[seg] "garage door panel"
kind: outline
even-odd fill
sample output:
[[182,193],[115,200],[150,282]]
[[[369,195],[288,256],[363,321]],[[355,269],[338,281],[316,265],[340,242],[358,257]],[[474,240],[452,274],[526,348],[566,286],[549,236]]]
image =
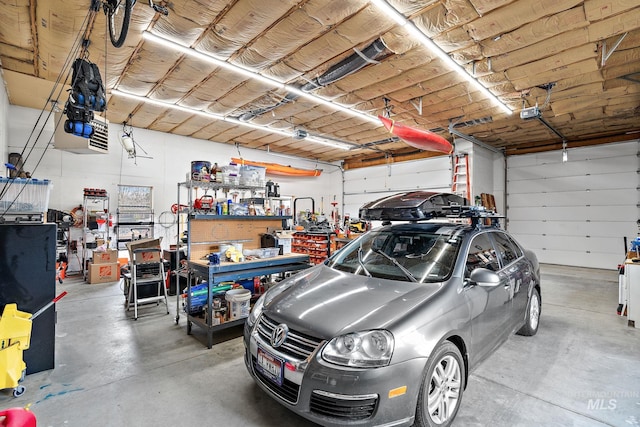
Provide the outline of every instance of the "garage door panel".
[[628,156],[633,157],[637,155],[637,146],[632,142],[623,142],[621,143],[609,144],[585,148],[571,149],[568,150],[568,157],[569,161],[563,164],[561,161],[562,158],[561,151],[551,151],[529,155],[515,156],[508,157],[508,168],[520,168],[548,164],[555,164],[562,166],[587,160],[595,160],[611,158],[626,157]]
[[589,236],[594,237],[599,236],[603,236],[607,237],[612,236],[621,239],[625,236],[629,236],[633,235],[635,230],[629,228],[628,222],[624,221],[619,222],[603,221],[594,221],[590,222],[582,221],[530,221],[510,220],[508,226],[508,231],[516,235],[522,234],[543,235],[576,236],[584,237]]
[[[447,156],[441,156],[417,161],[411,161],[399,163],[390,163],[391,169],[391,175],[411,174],[427,170],[436,171],[442,171],[451,170],[451,159]],[[344,172],[355,179],[365,177],[373,173],[376,174],[389,174],[389,165],[379,165],[370,167],[354,169],[350,169]]]
[[[546,250],[544,251],[536,251],[539,262],[544,263],[562,265],[568,265],[581,267],[607,269],[616,269],[621,260],[620,256],[608,253],[590,253],[574,251],[556,251]],[[542,285],[544,288],[544,281]]]
[[520,242],[527,248],[535,251],[540,250],[556,250],[561,251],[566,250],[578,252],[593,253],[618,253],[623,257],[623,240],[615,237],[600,237],[586,238],[582,236],[565,236],[549,235],[545,236],[539,235],[520,235],[514,234],[515,239]]
[[614,173],[564,177],[533,179],[512,179],[514,172],[508,173],[508,181],[507,190],[509,194],[514,193],[536,193],[554,191],[554,192],[561,191],[610,190],[623,188],[634,189],[638,186],[638,173],[634,170],[632,171]]
[[517,178],[513,177],[514,180],[521,180],[540,179],[554,177],[569,177],[585,175],[585,171],[589,171],[594,164],[599,174],[617,173],[622,170],[633,170],[637,165],[637,158],[634,156],[618,156],[598,159],[591,159],[583,161],[571,161],[563,164],[558,162],[546,164],[535,165],[518,168],[518,173]]
[[623,237],[636,235],[637,229],[640,179],[638,173],[639,166],[638,161],[639,141],[634,141],[568,150],[569,161],[564,164],[560,163],[561,151],[557,151],[512,157],[508,158],[507,215],[509,220],[508,228],[522,244],[536,251],[541,262],[580,266],[615,269],[624,253]]
[[594,206],[608,206],[616,204],[621,201],[629,198],[630,190],[628,189],[577,191],[534,193],[523,193],[519,194],[509,193],[509,207],[528,207],[551,206],[576,206],[582,204]]
[[450,185],[450,178],[443,182],[442,177],[442,172],[432,171],[424,171],[411,174],[395,175],[389,176],[385,175],[373,174],[360,178],[356,179],[349,178],[349,184],[345,186],[345,193],[348,194],[360,192],[371,192],[373,188],[378,191],[383,190],[396,191],[394,192],[410,191],[422,188],[444,188],[449,189]]
[[573,206],[560,207],[516,208],[509,208],[509,218],[513,218],[519,220],[536,220],[559,221],[593,221],[615,222],[619,221],[624,222],[636,217],[638,209],[635,205],[631,206]]

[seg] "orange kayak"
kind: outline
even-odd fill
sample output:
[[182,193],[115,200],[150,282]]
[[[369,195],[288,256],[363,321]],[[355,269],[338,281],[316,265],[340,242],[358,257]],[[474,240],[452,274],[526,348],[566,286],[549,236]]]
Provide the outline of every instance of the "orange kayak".
[[377,116],[390,133],[401,139],[409,145],[422,150],[440,152],[450,154],[453,150],[452,144],[446,139],[430,131],[413,128],[396,122],[388,118]]
[[311,177],[320,176],[322,172],[321,168],[312,170],[293,167],[274,163],[254,161],[238,158],[231,158],[232,162],[242,165],[257,166],[266,168],[266,174],[270,175],[298,177]]

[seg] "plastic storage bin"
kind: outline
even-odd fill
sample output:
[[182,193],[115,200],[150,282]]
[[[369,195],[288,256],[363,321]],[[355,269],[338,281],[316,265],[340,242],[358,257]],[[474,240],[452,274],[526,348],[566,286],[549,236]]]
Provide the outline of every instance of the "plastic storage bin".
[[262,167],[246,165],[241,165],[239,169],[240,183],[241,185],[252,186],[256,186],[265,187],[266,168]]
[[25,388],[18,383],[23,380],[26,371],[26,365],[23,360],[23,351],[28,349],[30,345],[31,327],[32,327],[31,314],[17,310],[17,305],[13,303],[6,304],[0,320],[0,389],[13,388],[13,396],[17,397],[24,393]]
[[0,188],[6,188],[6,192],[2,196],[0,200],[0,211],[10,213],[43,213],[47,212],[48,208],[51,186],[50,180],[44,180],[17,178],[13,179],[5,178],[0,178]]
[[229,164],[221,167],[222,175],[222,183],[232,185],[239,185],[240,183],[239,173],[239,169],[238,165],[234,163]]

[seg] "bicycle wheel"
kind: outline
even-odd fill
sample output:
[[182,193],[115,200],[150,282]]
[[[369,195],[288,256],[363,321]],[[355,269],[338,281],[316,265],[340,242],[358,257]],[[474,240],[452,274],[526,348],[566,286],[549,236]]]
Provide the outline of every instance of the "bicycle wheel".
[[116,0],[108,2],[107,14],[108,28],[112,45],[117,48],[122,46],[126,38],[128,31],[130,21],[131,11],[135,0]]

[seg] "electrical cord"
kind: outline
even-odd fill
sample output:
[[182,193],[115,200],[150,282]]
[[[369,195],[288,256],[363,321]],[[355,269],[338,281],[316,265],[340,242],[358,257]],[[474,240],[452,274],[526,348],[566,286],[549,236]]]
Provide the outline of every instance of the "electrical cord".
[[[71,67],[72,59],[76,57],[81,48],[83,55],[87,55],[87,38],[80,39],[80,34],[90,34],[97,11],[91,8],[85,17],[80,31],[77,36],[59,74],[56,79],[48,98],[39,115],[20,153],[21,159],[28,150],[27,156],[23,158],[23,165],[28,161],[44,131],[46,123],[54,112],[52,108],[48,113],[42,123],[41,127],[30,148],[29,147],[33,136],[40,124],[49,102],[53,101],[57,104],[64,89],[64,83],[60,83],[65,72],[67,70],[64,82],[68,80],[72,70]],[[18,199],[26,187],[29,182],[25,182],[13,199],[0,214],[0,218],[8,212]],[[52,143],[55,134],[52,133],[39,158],[32,172],[35,173]],[[0,191],[0,200],[6,195],[14,180],[8,180]],[[62,119],[62,115],[55,124],[55,130]],[[60,88],[54,100],[53,96],[58,88]],[[21,166],[17,173],[19,174],[23,171]]]

